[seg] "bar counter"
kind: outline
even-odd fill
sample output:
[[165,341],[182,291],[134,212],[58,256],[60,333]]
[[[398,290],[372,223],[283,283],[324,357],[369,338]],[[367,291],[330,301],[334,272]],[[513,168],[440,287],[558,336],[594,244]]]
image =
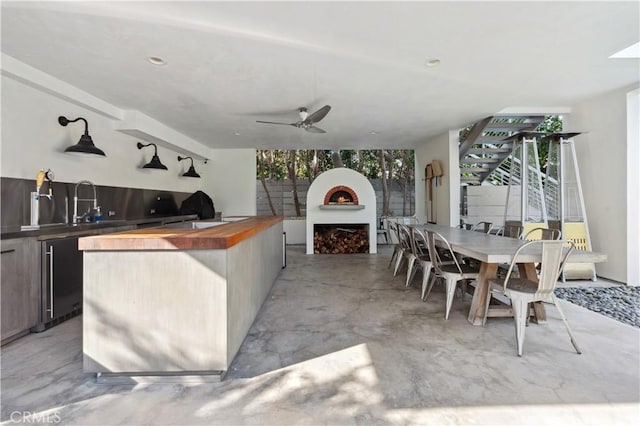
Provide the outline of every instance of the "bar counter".
[[[251,217],[228,223],[186,222],[180,224],[81,238],[78,245],[84,252],[83,342],[83,364],[85,372],[97,373],[98,380],[107,383],[169,381],[219,381],[230,365],[283,265],[283,217]],[[204,229],[192,229],[191,226],[211,226]]]

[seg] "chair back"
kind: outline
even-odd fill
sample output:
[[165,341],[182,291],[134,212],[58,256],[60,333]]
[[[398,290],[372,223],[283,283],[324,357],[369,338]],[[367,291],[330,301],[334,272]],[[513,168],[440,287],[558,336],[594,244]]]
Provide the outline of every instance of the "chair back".
[[519,239],[522,235],[523,229],[523,227],[519,225],[506,225],[503,227],[503,231],[502,235],[506,237]]
[[[392,221],[388,221],[388,227],[392,234],[396,239],[398,241],[398,245],[400,242],[400,238],[399,234],[398,225],[396,222]],[[393,237],[392,240],[393,242]]]
[[442,267],[443,263],[442,258],[436,248],[437,242],[444,254],[449,254],[453,262],[461,275],[463,273],[459,263],[449,243],[444,236],[435,231],[427,231],[428,246],[428,251],[434,270],[439,274],[443,274]]
[[493,223],[484,221],[483,222],[479,222],[474,225],[471,230],[474,231],[486,233],[490,233],[490,232],[493,228]]
[[400,245],[403,251],[412,251],[411,235],[409,229],[406,225],[398,223],[397,226],[398,226],[399,240]]
[[418,258],[423,260],[429,259],[428,244],[428,240],[424,232],[418,227],[411,227],[412,236],[411,241],[412,242],[413,254]]
[[518,260],[524,253],[527,248],[534,247],[538,245],[542,247],[542,257],[541,268],[538,280],[538,288],[535,294],[535,298],[544,298],[554,291],[556,284],[568,257],[574,248],[573,242],[566,240],[534,240],[522,244],[515,252],[504,281],[503,287],[505,291],[513,269],[516,264],[522,262]]
[[522,239],[530,241],[541,240],[560,240],[561,236],[561,231],[557,229],[551,229],[539,227],[532,229],[525,234]]

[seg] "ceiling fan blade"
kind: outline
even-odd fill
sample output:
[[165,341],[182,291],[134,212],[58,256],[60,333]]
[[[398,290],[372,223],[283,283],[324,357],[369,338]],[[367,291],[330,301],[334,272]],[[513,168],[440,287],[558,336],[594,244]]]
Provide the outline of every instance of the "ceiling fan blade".
[[258,123],[271,124],[285,125],[297,127],[297,123],[283,123],[279,122],[261,121],[257,120],[256,122]]
[[314,133],[326,133],[326,131],[317,127],[313,126],[309,126],[305,128],[306,131]]
[[308,116],[305,121],[306,122],[310,124],[316,123],[322,120],[327,114],[331,109],[331,106],[327,105],[325,105],[325,106],[316,111]]

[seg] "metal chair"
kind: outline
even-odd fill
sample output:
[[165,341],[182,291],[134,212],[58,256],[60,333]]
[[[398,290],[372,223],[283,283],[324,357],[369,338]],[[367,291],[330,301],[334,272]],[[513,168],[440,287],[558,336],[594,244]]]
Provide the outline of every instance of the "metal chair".
[[473,231],[481,232],[486,233],[488,234],[493,228],[493,223],[484,221],[475,224],[471,229]]
[[410,231],[406,225],[398,223],[397,225],[398,229],[399,243],[401,251],[396,257],[395,265],[394,270],[394,278],[397,274],[397,273],[405,259],[409,260],[412,256],[411,241]]
[[416,227],[411,227],[412,237],[412,249],[413,255],[409,262],[407,273],[407,279],[406,286],[408,286],[415,276],[417,269],[422,269],[423,275],[421,289],[421,297],[424,298],[426,291],[432,267],[432,263],[428,251],[428,238],[420,228]]
[[400,244],[400,240],[398,228],[397,223],[389,220],[388,225],[389,229],[392,234],[395,235],[396,239],[399,242],[394,244],[394,250],[388,266],[388,270],[392,265],[397,260],[397,256],[402,253],[402,249]]
[[380,217],[378,218],[377,237],[383,236],[386,244],[389,244],[389,231],[385,226],[385,219],[384,217]]
[[[518,356],[522,356],[526,325],[529,314],[529,304],[540,301],[554,304],[558,310],[568,333],[572,344],[579,355],[581,352],[573,335],[566,318],[560,306],[557,302],[554,291],[558,278],[565,264],[568,257],[574,248],[573,242],[566,240],[537,240],[524,243],[515,252],[507,274],[503,281],[495,279],[489,281],[490,289],[501,289],[506,296],[510,298],[515,322],[517,350]],[[514,278],[511,273],[514,267],[518,263],[521,256],[526,255],[527,249],[536,245],[542,245],[542,258],[540,275],[537,282],[524,278]],[[485,308],[485,321],[490,298],[488,296]]]
[[[434,274],[430,282],[425,296],[422,300],[426,301],[437,278],[444,278],[446,287],[446,298],[445,319],[448,319],[454,296],[457,284],[462,281],[473,280],[477,280],[479,273],[478,269],[465,264],[460,264],[446,238],[437,232],[433,231],[428,231],[428,249],[434,272]],[[445,252],[449,254],[452,260],[448,262],[442,262],[442,258],[436,249],[436,241],[438,241],[441,249]]]
[[516,238],[518,239],[522,237],[523,227],[519,225],[511,225],[507,224],[500,228],[496,234],[497,235],[503,236],[511,238]]
[[522,239],[530,241],[541,240],[559,240],[562,234],[560,230],[556,229],[551,229],[539,227],[532,229],[525,234]]

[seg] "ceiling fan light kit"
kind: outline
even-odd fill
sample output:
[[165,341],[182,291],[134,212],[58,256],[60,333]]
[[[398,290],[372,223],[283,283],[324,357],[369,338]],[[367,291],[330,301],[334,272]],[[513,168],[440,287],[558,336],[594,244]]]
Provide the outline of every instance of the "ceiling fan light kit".
[[328,113],[331,109],[331,106],[326,105],[309,115],[306,107],[300,107],[298,110],[300,120],[294,123],[288,123],[264,121],[257,120],[256,122],[264,124],[269,124],[286,125],[304,129],[305,131],[313,133],[326,133],[326,131],[313,125],[322,120]]

